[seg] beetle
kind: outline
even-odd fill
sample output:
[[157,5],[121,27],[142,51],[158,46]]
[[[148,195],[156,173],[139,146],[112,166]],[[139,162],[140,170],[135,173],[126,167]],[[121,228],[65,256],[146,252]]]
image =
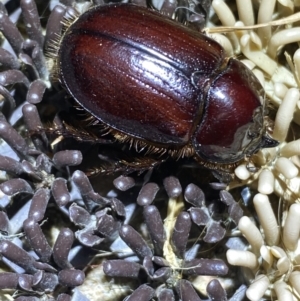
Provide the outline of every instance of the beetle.
[[92,115],[95,120],[105,125],[118,142],[130,142],[138,151],[146,148],[150,152],[169,155],[176,158],[183,157],[192,157],[198,162],[211,168],[226,169],[263,148],[276,146],[277,142],[267,135],[264,121],[265,109],[263,88],[253,73],[244,65],[235,58],[226,57],[224,49],[217,42],[203,34],[195,31],[150,9],[131,4],[118,4],[92,7],[75,20],[61,37],[56,63],[60,82],[79,105]]

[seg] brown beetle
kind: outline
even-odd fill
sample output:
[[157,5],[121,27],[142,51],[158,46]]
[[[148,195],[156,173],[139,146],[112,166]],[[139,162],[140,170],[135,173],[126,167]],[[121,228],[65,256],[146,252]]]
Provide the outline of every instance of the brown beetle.
[[152,10],[129,4],[115,4],[94,7],[83,14],[68,28],[61,39],[58,52],[57,65],[60,81],[75,100],[98,121],[107,126],[118,141],[132,143],[138,150],[146,148],[151,152],[162,154],[166,153],[174,157],[192,157],[197,161],[212,168],[226,169],[244,158],[249,157],[261,148],[277,146],[277,142],[265,136],[263,94],[263,88],[252,72],[236,59],[226,57],[223,48],[215,41],[206,36],[165,17]]

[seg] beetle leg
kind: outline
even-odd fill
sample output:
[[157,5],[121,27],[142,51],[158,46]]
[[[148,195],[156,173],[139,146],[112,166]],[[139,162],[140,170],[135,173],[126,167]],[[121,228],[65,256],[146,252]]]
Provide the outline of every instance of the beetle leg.
[[[72,138],[77,141],[82,142],[94,144],[112,144],[113,142],[114,141],[106,138],[101,138],[91,131],[90,132],[87,128],[79,127],[77,125],[76,129],[73,125],[71,125],[64,122],[62,124],[58,125],[56,125],[56,124],[45,129],[45,132],[49,135],[57,136],[57,137],[51,144],[52,148],[53,147],[64,139],[67,138]],[[37,133],[39,130],[38,128]]]
[[140,174],[146,171],[151,170],[161,164],[165,162],[167,160],[165,159],[159,158],[161,159],[146,157],[142,157],[138,158],[134,158],[134,161],[130,161],[126,159],[121,159],[115,162],[111,163],[106,163],[87,172],[85,173],[89,176],[95,176],[101,174],[111,174],[119,172],[121,172],[124,174],[129,174],[134,172],[138,172],[138,174]]

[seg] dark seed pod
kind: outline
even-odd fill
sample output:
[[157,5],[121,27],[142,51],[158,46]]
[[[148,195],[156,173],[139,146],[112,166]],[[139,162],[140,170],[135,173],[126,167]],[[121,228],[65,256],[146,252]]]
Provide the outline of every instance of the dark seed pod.
[[155,206],[151,205],[152,206],[145,206],[143,212],[145,221],[152,241],[154,247],[158,254],[160,254],[163,249],[163,248],[166,238],[164,227],[160,214],[158,210]]
[[225,190],[227,186],[228,185],[224,183],[214,182],[209,184],[211,185],[210,186],[215,190]]
[[209,13],[212,2],[211,0],[204,0],[200,2],[197,2],[197,4],[195,7],[191,6],[190,7],[192,11],[188,16],[187,19],[192,25],[200,31],[202,31],[205,26],[206,21],[209,15]]
[[234,199],[232,195],[227,191],[226,190],[222,190],[221,192],[220,190],[220,198],[222,202],[229,206],[228,211],[230,217],[237,226],[238,224],[238,223],[240,219],[243,215],[243,211],[241,207],[239,205]]
[[157,281],[162,283],[167,281],[170,277],[172,274],[172,269],[168,267],[162,267],[155,271],[155,273],[153,275],[153,280]]
[[[22,50],[26,53],[24,53],[23,52],[19,54],[19,58],[21,62],[25,67],[28,71],[29,75],[30,73],[33,78],[38,78],[39,76],[38,71],[32,58],[32,47],[35,47],[31,44],[33,44],[37,47],[37,43],[33,41],[29,40],[28,41],[24,41],[24,42],[22,45]],[[27,53],[30,53],[30,55],[24,54]]]
[[32,219],[37,222],[41,221],[44,217],[48,202],[50,198],[50,191],[47,189],[42,188],[37,190],[33,196],[28,215],[28,217]]
[[134,186],[135,184],[135,182],[133,178],[131,177],[120,176],[114,180],[113,183],[115,187],[119,190],[124,191],[128,190]]
[[152,260],[153,259],[149,256],[145,256],[147,257],[144,257],[143,262],[143,266],[149,275],[152,276],[154,272],[154,266]]
[[104,239],[94,234],[94,230],[92,229],[87,228],[80,231],[75,232],[75,235],[78,240],[84,245],[88,247],[93,247],[99,245]]
[[125,207],[123,203],[119,200],[115,198],[111,198],[110,201],[110,205],[112,209],[117,215],[121,217],[125,217],[126,213],[125,211]]
[[32,274],[36,272],[37,271],[35,267],[34,266],[35,261],[33,257],[32,257],[24,250],[17,246],[13,243],[9,241],[4,241],[0,242],[0,253],[9,260],[21,267],[27,272]]
[[206,207],[198,208],[193,208],[193,207],[189,209],[189,210],[191,218],[194,223],[199,226],[205,226],[206,228],[206,233],[203,239],[205,242],[210,243],[215,243],[221,240],[225,236],[226,232],[226,230],[222,227],[220,222],[214,221],[211,217],[209,211]]
[[3,233],[7,233],[8,235],[9,231],[9,220],[6,213],[2,211],[0,211],[0,234],[1,232]]
[[74,172],[72,177],[74,182],[79,189],[81,194],[83,195],[87,195],[92,192],[93,192],[93,188],[88,179],[86,175],[82,172],[78,170]]
[[21,164],[22,164],[22,166],[24,173],[26,173],[30,178],[35,180],[36,181],[42,181],[42,176],[41,172],[37,171],[38,170],[34,167],[33,167],[31,163],[25,160],[23,160]]
[[106,275],[112,277],[118,277],[133,278],[137,279],[139,276],[141,272],[142,267],[140,264],[123,260],[107,260],[103,262],[103,270]]
[[169,17],[170,18],[171,18],[176,10],[177,4],[172,1],[164,1],[162,6],[160,10],[160,12],[164,15]]
[[59,168],[69,166],[75,166],[81,164],[82,160],[82,154],[80,151],[72,150],[65,150],[55,153],[55,154],[53,158],[53,162],[55,166]]
[[28,182],[22,179],[11,179],[5,182],[0,185],[0,189],[1,189],[3,193],[9,196],[13,196],[19,193],[22,193],[33,194],[33,191]]
[[71,301],[71,296],[67,294],[63,294],[65,293],[58,295],[58,296],[56,300],[57,301]]
[[229,206],[235,203],[235,201],[233,197],[229,192],[225,190],[221,190],[219,194],[220,196],[221,201],[227,205],[228,206]]
[[165,258],[156,256],[153,256],[153,262],[159,266],[164,267],[169,267],[170,265],[170,264]]
[[32,291],[33,281],[33,276],[31,275],[25,274],[21,274],[19,275],[18,284],[22,290],[28,291]]
[[182,188],[180,183],[178,179],[172,176],[165,178],[163,182],[164,187],[170,199],[171,198],[176,198],[180,196],[182,192]]
[[125,300],[128,301],[150,301],[155,295],[155,290],[153,289],[149,286],[145,284],[144,284],[140,286]]
[[53,165],[52,161],[46,155],[42,153],[42,154],[37,157],[36,162],[36,168],[40,170],[42,170],[49,174],[51,174],[52,169]]
[[80,285],[84,282],[85,276],[84,272],[80,270],[66,269],[64,269],[58,273],[58,279],[60,284],[66,286],[71,287],[75,287]]
[[205,242],[210,243],[215,243],[219,241],[224,238],[225,234],[226,234],[226,230],[222,227],[220,222],[217,222],[213,220],[211,220],[207,226],[206,233],[203,239]]
[[11,85],[19,83],[24,84],[28,88],[30,83],[27,77],[21,71],[17,70],[8,70],[6,71],[0,72],[0,85],[5,86]]
[[205,200],[205,196],[203,192],[199,187],[194,184],[189,184],[186,188],[184,193],[184,197],[186,201],[196,207],[200,207],[204,205]]
[[141,206],[146,206],[152,204],[158,191],[159,191],[159,186],[155,183],[148,183],[144,185],[140,191],[137,200],[137,204]]
[[[57,271],[54,267],[49,264],[41,262],[35,261],[34,263],[34,267],[39,270],[52,273],[56,273]],[[35,275],[38,273],[33,274]]]
[[5,13],[1,12],[0,15],[0,30],[7,40],[12,47],[15,53],[18,54],[21,52],[21,47],[24,40],[22,36],[15,25]]
[[39,114],[35,105],[31,104],[25,104],[22,108],[22,110],[24,121],[28,130],[31,131],[36,131],[37,129],[41,129],[42,131],[43,127],[42,122],[41,122]]
[[228,268],[226,264],[221,260],[217,259],[193,259],[191,260],[186,260],[184,264],[184,267],[183,274],[188,275],[202,275],[219,276],[223,276],[227,274],[228,272]]
[[41,102],[42,100],[42,98],[46,89],[46,85],[43,80],[37,79],[31,83],[27,93],[26,99],[28,103],[32,104],[36,104]]
[[22,108],[23,115],[24,121],[34,144],[37,149],[42,150],[46,148],[44,147],[48,144],[48,140],[46,135],[43,129],[43,126],[37,109],[35,105],[31,104],[25,104]]
[[44,271],[42,270],[40,270],[36,272],[33,276],[33,281],[32,279],[33,286],[34,286],[38,285],[41,281],[43,277],[44,273]]
[[210,297],[211,301],[227,301],[227,297],[226,292],[217,279],[212,279],[208,284],[206,288],[208,296]]
[[129,225],[126,225],[122,226],[119,232],[119,234],[122,239],[136,254],[136,255],[142,259],[146,256],[153,256],[151,249],[139,233],[130,226]]
[[34,0],[21,0],[20,3],[24,20],[26,30],[28,35],[30,39],[37,41],[41,49],[42,47],[43,49],[44,42],[44,38],[41,27],[39,14]]
[[159,293],[158,297],[158,301],[175,301],[175,297],[173,291],[170,289],[164,289]]
[[24,138],[9,124],[5,121],[4,120],[0,120],[0,137],[4,140],[5,140],[8,145],[22,158],[26,157],[28,153],[28,147],[26,142]]
[[[0,85],[0,95],[2,95],[4,101],[3,103],[3,107],[2,111],[4,112],[6,111],[10,113],[15,109],[16,105],[15,100],[6,88]],[[3,115],[1,118],[2,119],[4,119]],[[1,16],[1,12],[0,14]],[[7,110],[6,108],[7,106]]]
[[34,40],[29,40],[29,39],[24,42],[22,46],[25,53],[29,53],[32,60],[32,70],[33,68],[36,74],[36,78],[41,78],[47,80],[48,76],[48,70],[46,64],[45,57],[43,53],[43,48],[39,46],[39,44]]
[[56,178],[53,182],[52,184],[51,191],[54,199],[57,205],[60,207],[67,205],[70,202],[71,198],[67,185],[67,180],[66,180],[63,178]]
[[201,301],[200,297],[198,295],[192,285],[188,280],[183,279],[178,281],[176,287],[177,293],[182,301]]
[[24,231],[31,246],[40,258],[41,262],[49,262],[50,258],[52,254],[52,250],[46,239],[44,234],[40,226],[34,219],[30,218],[28,218],[28,219],[24,221],[23,226]]
[[199,226],[203,226],[207,225],[210,222],[211,218],[208,210],[206,207],[200,208],[193,208],[193,207],[189,209],[189,210],[191,218],[194,223]]
[[18,274],[14,273],[7,272],[4,272],[0,273],[0,289],[16,289],[18,284]]
[[0,155],[0,169],[9,173],[19,175],[24,172],[23,171],[22,164],[19,162],[9,157]]
[[68,228],[65,228],[61,229],[53,248],[53,258],[56,264],[62,269],[65,269],[73,267],[72,266],[68,260],[68,256],[74,241],[74,233]]
[[20,64],[18,60],[8,51],[3,48],[0,48],[0,62],[2,67],[6,69],[18,69],[20,68]]
[[184,258],[187,243],[189,234],[191,227],[191,220],[190,215],[186,212],[181,212],[177,217],[172,236],[171,241],[172,239],[172,244],[176,255],[181,258]]
[[74,223],[79,226],[88,226],[91,220],[91,216],[88,211],[74,203],[73,203],[70,208],[69,211],[70,220]]
[[231,296],[230,301],[240,301],[246,299],[246,292],[248,288],[248,286],[244,284],[242,284],[236,291],[232,297]]
[[66,8],[66,12],[65,17],[72,19],[76,18],[78,15],[78,13],[75,8],[73,8],[75,1],[76,0],[64,0],[61,2],[67,6]]
[[228,213],[232,221],[237,225],[238,225],[239,221],[243,216],[243,211],[241,207],[240,207],[238,203],[233,203],[235,204],[230,205],[228,209]]
[[58,276],[55,274],[51,273],[47,273],[43,271],[42,271],[40,280],[35,286],[36,289],[41,291],[48,292],[53,292],[58,284]]
[[97,224],[97,229],[99,233],[105,237],[109,237],[113,235],[117,232],[118,226],[118,224],[111,215],[106,214],[102,214],[98,219]]
[[74,172],[72,176],[72,180],[79,190],[82,196],[84,202],[88,210],[88,211],[92,211],[94,207],[98,204],[102,206],[108,205],[110,201],[108,201],[102,197],[97,193],[95,193],[91,184],[89,180],[85,174],[81,171],[78,170]]
[[53,42],[61,32],[63,26],[62,21],[65,14],[66,9],[62,6],[60,5],[56,5],[52,11],[48,19],[46,30],[45,43],[45,48],[51,49],[52,44]]

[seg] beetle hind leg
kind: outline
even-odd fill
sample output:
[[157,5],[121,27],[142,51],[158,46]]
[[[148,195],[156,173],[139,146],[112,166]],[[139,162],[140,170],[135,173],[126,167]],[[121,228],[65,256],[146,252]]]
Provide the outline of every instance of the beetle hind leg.
[[55,126],[57,125],[47,127],[46,130],[45,130],[47,134],[52,135],[57,137],[52,141],[51,146],[53,147],[61,141],[67,138],[71,138],[79,142],[81,142],[93,144],[111,144],[114,142],[113,141],[105,138],[99,137],[92,131],[90,131],[86,128],[78,126],[74,126],[66,123],[67,122],[63,122],[61,126]]
[[136,172],[141,175],[142,173],[153,169],[167,160],[165,159],[157,159],[149,157],[142,157],[136,158],[135,156],[134,160],[121,159],[115,162],[106,162],[98,167],[95,167],[86,172],[87,176],[96,176],[102,174],[112,174],[120,172],[124,174],[130,174]]

